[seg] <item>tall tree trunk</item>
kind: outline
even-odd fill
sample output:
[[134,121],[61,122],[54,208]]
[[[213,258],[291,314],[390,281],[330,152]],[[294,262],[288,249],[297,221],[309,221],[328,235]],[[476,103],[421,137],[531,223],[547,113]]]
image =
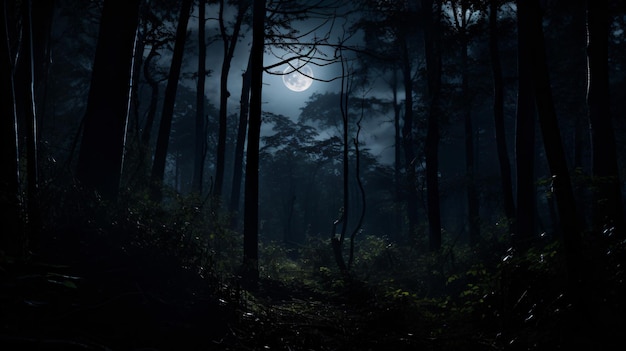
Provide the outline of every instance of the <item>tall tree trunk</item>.
[[194,165],[192,184],[192,190],[200,196],[202,192],[202,188],[204,168],[206,152],[206,131],[204,111],[205,99],[206,58],[205,27],[206,5],[204,0],[199,0],[198,23],[198,69],[196,105],[195,136]]
[[469,79],[469,63],[468,48],[469,36],[467,32],[466,1],[462,1],[461,6],[462,16],[459,27],[461,35],[461,48],[462,82],[461,81],[464,121],[465,148],[467,201],[468,215],[469,241],[471,245],[478,245],[480,238],[480,230],[479,201],[476,187],[475,174],[475,157],[474,132],[471,109],[472,99],[470,92]]
[[591,134],[592,150],[592,171],[596,190],[594,196],[593,220],[595,229],[599,231],[614,229],[621,239],[625,237],[624,216],[624,209],[620,186],[616,146],[610,114],[608,54],[609,26],[609,16],[608,1],[593,1],[587,0],[587,45],[588,75],[587,100]]
[[107,0],[104,4],[87,106],[84,122],[84,129],[77,167],[77,177],[84,185],[97,191],[105,198],[111,200],[115,199],[118,193],[124,148],[125,130],[128,113],[129,84],[132,78],[132,65],[134,44],[138,20],[139,0],[135,0],[123,2]]
[[[521,7],[529,6],[530,40],[533,44],[530,52],[532,61],[532,76],[538,115],[547,160],[553,179],[553,192],[556,198],[557,208],[566,256],[566,261],[569,277],[571,292],[576,295],[581,293],[580,289],[583,276],[581,271],[583,267],[582,239],[581,227],[578,219],[570,177],[553,100],[546,59],[545,44],[543,33],[539,0],[533,1],[520,1],[525,4]],[[518,11],[520,7],[518,3]]]
[[515,205],[514,203],[510,161],[507,148],[504,118],[504,86],[501,62],[498,45],[498,31],[497,24],[498,4],[498,0],[490,0],[489,27],[489,48],[493,78],[493,88],[494,94],[493,107],[495,136],[498,156],[502,190],[503,204],[505,215],[509,221],[509,232],[512,232],[513,228],[511,224],[515,216]]
[[38,124],[37,103],[35,93],[35,88],[38,82],[35,73],[35,68],[37,63],[35,59],[36,55],[34,45],[35,38],[33,20],[33,0],[25,0],[22,4],[22,37],[21,50],[17,64],[17,70],[22,89],[20,93],[22,98],[21,102],[23,115],[21,119],[24,124],[24,129],[26,145],[26,186],[27,234],[27,246],[37,246],[41,224],[41,216],[39,202],[39,172],[38,139]]
[[219,120],[216,171],[214,192],[217,197],[222,195],[225,164],[227,121],[227,111],[228,99],[230,95],[228,91],[228,78],[232,60],[237,42],[239,38],[239,34],[245,12],[247,7],[240,1],[237,17],[234,25],[232,34],[229,37],[224,21],[224,4],[225,0],[220,0],[219,19],[220,30],[223,42],[224,55],[222,64],[220,80],[220,97]]
[[438,174],[439,170],[438,163],[439,129],[439,117],[441,113],[440,100],[442,67],[439,37],[440,33],[439,25],[441,8],[439,0],[435,4],[433,0],[422,0],[422,9],[424,13],[424,40],[427,72],[428,90],[428,123],[425,150],[426,158],[427,201],[429,225],[429,247],[432,252],[441,249],[441,221]]
[[146,121],[143,129],[142,138],[142,145],[144,150],[149,150],[150,140],[157,109],[159,94],[159,82],[152,76],[151,67],[151,63],[153,59],[159,56],[157,51],[159,46],[157,45],[152,45],[151,49],[145,60],[143,68],[144,77],[151,89],[150,100],[146,114]]
[[[40,131],[43,124],[44,110],[46,98],[46,84],[51,58],[51,41],[52,27],[54,16],[55,4],[55,0],[32,0],[31,19],[33,50],[34,93],[36,105],[36,110],[38,111],[37,122],[38,124],[37,129]],[[41,139],[41,132],[39,132],[39,139]]]
[[359,144],[360,146],[359,137],[362,126],[361,124],[364,116],[364,112],[362,108],[360,117],[357,123],[357,129],[355,138],[352,140],[355,148],[355,176],[360,193],[361,209],[357,223],[351,234],[350,241],[350,247],[348,263],[348,269],[350,269],[354,260],[355,239],[357,234],[361,231],[366,212],[366,206],[367,204],[365,191],[360,172],[360,151]]
[[162,200],[162,191],[169,140],[178,84],[181,68],[186,38],[188,20],[189,20],[193,0],[183,0],[177,28],[173,54],[166,88],[163,103],[163,107],[152,170],[150,186],[152,187],[151,196],[153,200],[158,201]]
[[132,123],[128,123],[132,128],[126,132],[132,135],[132,143],[136,146],[140,146],[141,137],[140,116],[140,110],[141,104],[139,95],[140,91],[138,82],[139,82],[141,75],[141,67],[144,65],[143,54],[145,47],[145,41],[141,33],[141,29],[137,33],[134,56],[132,85],[131,90],[132,98],[131,102],[132,118]]
[[[401,106],[398,102],[398,90],[397,71],[394,69],[391,85],[393,95],[394,125],[394,172],[395,194],[395,202],[399,205],[403,196],[402,195],[402,186],[401,173],[402,168],[401,153],[401,146],[402,140],[401,135],[400,118]],[[401,211],[394,211],[395,215],[395,231],[391,232],[400,232],[402,228],[402,222],[403,216],[401,215]],[[392,238],[394,239],[400,239],[399,238]]]
[[253,20],[252,25],[253,35],[250,55],[251,67],[251,87],[248,141],[246,160],[244,217],[244,241],[243,264],[244,282],[252,286],[256,286],[259,277],[258,264],[258,210],[259,202],[258,185],[260,129],[261,125],[262,107],[263,61],[265,33],[265,0],[255,0],[253,6]]
[[342,61],[342,86],[340,94],[340,108],[342,120],[342,150],[342,164],[343,198],[343,206],[344,220],[342,223],[340,244],[343,244],[347,228],[351,207],[350,203],[349,178],[349,142],[348,138],[349,132],[349,113],[348,109],[349,79],[345,70],[345,62]]
[[241,183],[243,172],[243,164],[244,150],[248,119],[249,99],[251,80],[251,61],[249,60],[247,65],[247,69],[242,76],[242,86],[240,104],[239,122],[234,159],[233,180],[231,189],[230,208],[230,213],[233,214],[233,221],[232,226],[235,227],[237,222],[237,216],[236,214],[239,210],[239,203],[240,199]]
[[[348,273],[348,269],[343,256],[343,245],[347,229],[350,211],[349,174],[349,152],[348,129],[348,110],[349,78],[346,69],[344,58],[340,49],[341,68],[342,66],[341,77],[340,107],[342,122],[342,140],[343,144],[342,163],[343,205],[341,209],[341,231],[338,238],[333,225],[333,231],[331,234],[331,243],[336,262],[341,273],[346,277]],[[335,221],[334,226],[339,222]]]
[[6,218],[2,221],[4,227],[0,241],[0,249],[8,254],[18,257],[23,254],[19,242],[22,236],[21,229],[21,213],[18,158],[18,125],[17,121],[13,73],[14,69],[14,57],[12,53],[10,35],[8,31],[9,23],[8,5],[6,0],[2,4],[0,22],[0,38],[1,42],[0,53],[0,93],[3,98],[0,114],[0,145],[2,152],[0,152],[0,162],[3,166],[0,172],[0,207],[4,209]]
[[416,184],[416,171],[415,173],[416,162],[414,149],[413,114],[413,85],[411,65],[408,49],[407,37],[403,36],[399,40],[402,47],[402,67],[403,81],[405,92],[405,103],[404,124],[402,130],[402,137],[406,171],[406,197],[408,228],[408,235],[410,240],[417,241],[418,211],[418,203]]
[[[529,9],[522,4],[518,4],[518,87],[516,122],[516,136],[515,143],[517,194],[517,209],[513,242],[516,247],[523,250],[527,247],[535,232],[535,218],[536,208],[534,160],[535,152],[535,127],[536,111],[533,87],[531,58],[529,54],[532,44],[529,32]],[[518,2],[527,2],[522,0]]]

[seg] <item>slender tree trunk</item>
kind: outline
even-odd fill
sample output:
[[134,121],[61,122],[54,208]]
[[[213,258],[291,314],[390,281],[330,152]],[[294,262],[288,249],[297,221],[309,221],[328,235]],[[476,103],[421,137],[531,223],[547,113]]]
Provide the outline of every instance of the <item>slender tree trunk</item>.
[[150,100],[146,114],[146,120],[142,135],[142,143],[144,150],[149,150],[152,129],[156,116],[159,94],[159,83],[152,75],[150,67],[153,59],[159,56],[157,52],[158,48],[158,45],[153,45],[143,65],[144,76],[150,87],[151,91]]
[[[341,209],[341,220],[336,220],[333,225],[333,231],[331,234],[331,243],[336,262],[340,271],[344,276],[348,276],[348,269],[343,256],[343,245],[346,234],[350,210],[349,175],[349,152],[348,129],[348,108],[349,80],[346,70],[344,58],[340,50],[341,68],[342,66],[341,77],[340,107],[342,122],[342,140],[343,144],[342,161],[343,205]],[[335,230],[335,226],[341,221],[341,231],[338,238]]]
[[20,257],[23,253],[19,243],[22,236],[21,229],[21,213],[18,158],[18,127],[15,102],[15,94],[13,77],[14,65],[10,36],[8,29],[9,23],[7,0],[2,2],[0,22],[0,38],[1,42],[0,53],[0,93],[3,98],[3,102],[0,106],[2,109],[0,113],[0,143],[2,152],[0,152],[0,162],[3,166],[0,172],[0,207],[4,209],[6,217],[3,221],[4,227],[0,239],[0,250],[4,251],[9,255]]
[[227,121],[227,115],[228,99],[230,95],[228,91],[228,78],[232,60],[237,42],[239,38],[239,34],[246,7],[241,3],[239,4],[238,13],[233,29],[232,36],[227,34],[224,22],[224,4],[225,0],[220,0],[219,20],[220,30],[223,42],[224,55],[222,64],[220,80],[220,97],[219,120],[219,126],[217,152],[216,169],[214,192],[217,197],[220,197],[222,193],[225,165]]
[[360,172],[360,159],[359,136],[362,128],[361,123],[363,119],[364,113],[362,108],[360,117],[357,123],[357,128],[356,135],[353,141],[355,149],[355,176],[359,190],[361,196],[360,199],[362,205],[357,224],[352,232],[350,240],[350,249],[348,263],[348,269],[352,268],[354,257],[355,239],[357,234],[361,231],[363,222],[366,212],[366,206],[367,204],[365,191]]
[[583,277],[581,273],[583,261],[581,231],[578,218],[567,164],[552,95],[546,59],[545,44],[543,33],[539,0],[535,0],[524,6],[529,6],[530,40],[533,45],[530,52],[532,61],[532,75],[540,126],[547,160],[553,179],[553,192],[556,199],[558,213],[565,251],[570,284],[574,294],[581,293],[576,289],[580,288]]
[[501,62],[498,45],[498,30],[497,25],[498,1],[490,0],[489,27],[489,47],[493,79],[494,98],[493,105],[495,135],[501,180],[503,203],[505,215],[509,221],[509,232],[513,231],[512,222],[515,216],[515,205],[514,203],[510,161],[507,148],[504,118],[504,86]]
[[181,68],[186,38],[188,20],[189,20],[193,0],[183,0],[177,28],[173,54],[166,88],[163,103],[163,107],[153,164],[150,184],[152,188],[151,195],[153,200],[158,201],[162,200],[162,191],[168,147],[177,89]]
[[251,81],[251,63],[249,59],[247,66],[247,68],[242,77],[242,85],[240,107],[239,121],[237,139],[235,149],[233,179],[231,190],[230,207],[230,211],[233,216],[233,221],[232,226],[236,227],[237,216],[233,214],[239,211],[239,206],[242,176],[243,172],[243,164],[244,150],[248,119],[249,99]]
[[253,6],[253,18],[252,27],[253,33],[250,57],[251,65],[251,89],[247,155],[246,160],[245,198],[244,211],[244,245],[243,264],[244,282],[252,286],[256,286],[259,278],[258,263],[258,209],[259,203],[258,184],[260,129],[261,125],[262,107],[263,60],[265,33],[265,0],[255,0]]
[[[573,302],[574,310],[577,314],[572,317],[573,335],[579,335],[586,332],[589,319],[588,296],[589,287],[586,282],[588,278],[583,272],[587,267],[583,253],[582,240],[582,228],[577,214],[572,186],[553,100],[547,63],[542,23],[540,0],[532,1],[521,1],[518,5],[519,12],[521,2],[523,7],[528,7],[530,43],[534,44],[529,52],[532,62],[532,77],[539,122],[546,156],[549,168],[552,175],[552,189],[556,201],[559,224],[565,255],[565,264],[567,269],[568,291]],[[572,346],[588,348],[592,345],[582,345],[577,341],[582,341],[586,338],[571,338]]]
[[[474,131],[471,110],[471,101],[469,81],[468,35],[465,31],[467,26],[465,15],[463,15],[461,29],[463,30],[461,40],[462,84],[465,143],[466,177],[468,216],[469,238],[470,245],[478,245],[480,238],[480,230],[479,201],[476,187],[475,174],[475,160]],[[463,2],[462,13],[465,14],[465,2]]]
[[340,94],[340,106],[342,121],[342,137],[343,141],[342,164],[343,198],[343,207],[344,221],[342,222],[340,244],[343,244],[347,230],[348,221],[351,207],[350,201],[349,180],[349,142],[348,138],[349,132],[349,111],[348,113],[349,78],[345,69],[345,62],[342,62],[342,86]]
[[39,173],[38,140],[38,124],[37,103],[35,93],[35,88],[38,82],[35,75],[36,55],[34,46],[33,13],[33,0],[25,0],[22,4],[22,39],[21,50],[17,64],[19,76],[23,90],[21,92],[23,100],[21,100],[23,113],[22,120],[25,126],[26,156],[26,190],[27,197],[26,201],[27,219],[27,246],[37,246],[41,224],[41,216],[39,202]]
[[516,138],[515,142],[517,193],[517,210],[515,222],[515,230],[513,238],[514,245],[522,250],[528,247],[529,242],[533,237],[535,230],[536,199],[534,163],[535,149],[535,127],[536,111],[533,86],[531,58],[529,54],[532,44],[529,32],[529,10],[526,5],[518,6],[518,88],[516,122]]
[[[396,204],[400,205],[402,198],[402,187],[401,172],[402,168],[401,153],[401,142],[402,144],[400,121],[401,116],[400,115],[401,107],[398,101],[398,90],[397,73],[394,69],[391,87],[392,87],[393,97],[394,123],[394,131],[395,135],[394,140],[394,172],[395,194],[395,198]],[[395,215],[396,230],[391,232],[400,232],[402,229],[402,218],[401,211],[394,211]],[[399,238],[392,238],[394,239],[400,239]]]
[[[13,9],[16,20],[5,25],[13,27],[17,32],[8,35],[14,39],[15,47],[19,52],[11,59],[15,61],[9,66],[14,68],[12,75],[15,104],[15,111],[18,123],[18,139],[24,141],[25,157],[21,159],[25,162],[26,198],[23,202],[26,212],[26,232],[24,245],[37,246],[41,224],[41,217],[39,201],[39,159],[38,154],[39,132],[39,107],[42,106],[47,64],[44,56],[47,51],[54,4],[50,3],[45,3],[40,0],[25,0]],[[12,28],[6,27],[7,33]]]
[[592,152],[592,171],[596,190],[593,206],[593,219],[595,229],[599,231],[612,230],[622,238],[626,235],[624,224],[624,209],[620,186],[616,146],[610,114],[608,54],[609,24],[609,16],[608,1],[593,1],[587,0],[587,43],[588,75],[587,100],[591,134]]
[[34,92],[36,107],[38,113],[37,118],[39,139],[41,139],[41,131],[44,120],[45,113],[46,91],[48,72],[51,60],[51,37],[55,6],[55,0],[32,0],[31,23],[32,30],[33,52]]
[[192,191],[196,192],[198,195],[202,195],[202,190],[204,167],[206,152],[206,131],[204,111],[205,100],[206,56],[205,29],[205,21],[206,5],[204,0],[199,0],[198,23],[198,73],[197,88],[195,133],[194,169],[192,183]]
[[413,81],[411,76],[412,70],[409,56],[407,39],[403,36],[399,41],[402,46],[402,66],[403,80],[405,92],[405,103],[404,124],[402,130],[403,152],[404,150],[406,173],[406,197],[408,228],[408,235],[410,240],[417,241],[418,213],[415,164],[416,162],[414,149],[413,114]]
[[[587,116],[581,113],[575,113],[574,120],[574,129],[571,144],[566,142],[567,145],[572,145],[571,153],[573,160],[572,169],[577,170],[577,173],[581,174],[586,166],[585,160],[586,150],[590,147],[585,142],[585,137],[589,132],[588,128],[589,126]],[[570,6],[570,12],[571,19],[568,25],[563,30],[568,32],[568,36],[580,39],[586,36],[586,14],[585,1],[577,1],[575,6]],[[588,194],[587,190],[583,183],[574,181],[576,199],[578,204],[584,203]],[[579,207],[581,220],[586,228],[590,219],[582,206]],[[575,64],[579,67],[579,61]]]
[[135,0],[123,2],[107,0],[104,4],[88,100],[82,140],[77,167],[77,177],[84,185],[97,191],[105,198],[111,200],[115,199],[118,193],[124,148],[125,130],[128,113],[128,104],[129,88],[132,77],[132,63],[139,8],[139,0]]
[[132,81],[133,82],[132,89],[132,99],[131,103],[132,107],[133,122],[131,123],[132,129],[128,134],[132,134],[133,144],[140,146],[141,137],[140,116],[140,108],[141,104],[139,94],[139,82],[141,75],[141,67],[144,65],[143,54],[145,47],[145,41],[141,34],[141,31],[138,31],[136,40],[134,58],[133,76]]
[[426,160],[427,201],[429,225],[429,247],[432,252],[441,249],[441,222],[438,174],[439,170],[438,163],[439,129],[439,117],[441,113],[440,103],[442,66],[439,40],[440,32],[439,23],[441,10],[439,0],[435,5],[433,0],[422,0],[422,8],[424,12],[424,40],[427,70],[428,90],[428,123],[425,150]]

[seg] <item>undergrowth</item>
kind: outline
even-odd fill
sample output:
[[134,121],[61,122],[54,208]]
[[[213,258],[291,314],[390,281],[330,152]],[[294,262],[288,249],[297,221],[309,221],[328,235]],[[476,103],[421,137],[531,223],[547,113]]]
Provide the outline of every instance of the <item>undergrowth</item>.
[[581,312],[567,287],[563,250],[558,239],[544,237],[537,241],[524,253],[509,247],[503,225],[483,228],[483,244],[472,248],[446,233],[443,248],[437,252],[425,252],[414,245],[398,243],[382,235],[359,235],[355,241],[354,259],[349,276],[342,275],[336,267],[329,238],[308,235],[301,243],[259,242],[261,283],[257,291],[244,291],[237,275],[242,255],[242,235],[232,228],[232,219],[220,209],[220,204],[211,197],[180,196],[174,192],[166,193],[167,202],[159,204],[152,202],[147,192],[125,191],[113,206],[97,196],[87,195],[75,186],[57,197],[58,205],[47,212],[41,246],[52,252],[69,252],[87,249],[105,256],[112,250],[123,253],[124,257],[145,256],[150,265],[165,261],[212,283],[211,292],[218,301],[233,311],[236,326],[232,326],[231,344],[255,348],[260,340],[246,337],[250,332],[263,336],[265,345],[285,344],[296,349],[306,344],[327,345],[326,338],[360,349],[354,338],[372,344],[385,340],[387,346],[397,342],[400,348],[512,350],[537,350],[565,345],[610,345],[624,323],[624,318],[615,319],[616,312],[624,312],[623,296],[625,275],[621,259],[626,251],[624,243],[607,236],[589,248],[588,256],[594,258],[597,270],[592,278],[594,297],[588,295],[591,320],[600,322],[582,329],[573,322]]

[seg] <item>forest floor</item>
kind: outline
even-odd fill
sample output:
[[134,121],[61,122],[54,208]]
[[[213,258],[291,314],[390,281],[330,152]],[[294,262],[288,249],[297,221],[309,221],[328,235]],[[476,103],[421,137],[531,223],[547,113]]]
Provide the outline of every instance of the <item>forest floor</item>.
[[372,293],[364,283],[354,282],[331,292],[325,292],[294,282],[287,284],[276,280],[262,279],[253,291],[243,290],[235,280],[228,281],[207,277],[183,268],[173,260],[149,252],[90,246],[59,246],[33,256],[26,262],[18,263],[5,256],[0,262],[0,350],[322,350],[424,350],[445,349],[446,342],[458,345],[461,338],[466,349],[492,349],[487,345],[479,345],[490,341],[477,335],[449,335],[445,340],[438,338],[447,327],[444,321],[434,321],[436,304],[424,303],[417,313],[401,303],[389,304]]
[[541,344],[533,345],[529,342],[550,339],[550,332],[562,333],[557,321],[544,322],[539,330],[528,328],[517,335],[503,335],[497,318],[479,318],[469,310],[454,309],[442,299],[412,299],[407,292],[401,291],[394,297],[379,295],[363,281],[344,282],[326,290],[312,287],[302,282],[261,279],[257,288],[251,291],[243,289],[235,279],[220,279],[183,268],[176,261],[147,250],[112,247],[93,243],[86,246],[59,245],[33,256],[26,262],[18,263],[5,256],[0,261],[0,350],[345,350],[542,350]]

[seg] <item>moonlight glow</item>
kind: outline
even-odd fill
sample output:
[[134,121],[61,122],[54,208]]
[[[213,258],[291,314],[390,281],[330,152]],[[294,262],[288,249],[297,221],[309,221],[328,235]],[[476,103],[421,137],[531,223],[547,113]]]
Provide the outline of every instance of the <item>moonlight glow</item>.
[[306,66],[299,67],[299,71],[295,70],[290,65],[282,72],[284,73],[282,77],[284,83],[286,87],[293,91],[297,92],[301,92],[307,90],[311,86],[313,81],[312,77],[314,77],[312,69],[308,66],[304,65]]

